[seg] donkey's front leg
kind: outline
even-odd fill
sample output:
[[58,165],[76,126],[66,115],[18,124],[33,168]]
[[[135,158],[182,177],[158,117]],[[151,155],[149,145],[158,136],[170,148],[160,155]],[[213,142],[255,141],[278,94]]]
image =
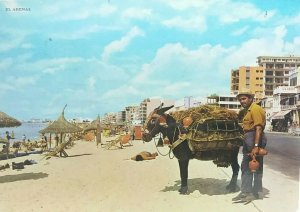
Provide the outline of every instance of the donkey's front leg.
[[178,190],[180,193],[181,194],[187,194],[188,192],[188,187],[187,183],[188,175],[188,170],[189,160],[178,160],[180,169],[181,184],[181,188]]
[[237,180],[240,167],[238,163],[238,156],[239,148],[236,148],[236,149],[232,151],[231,156],[231,161],[232,175],[230,183],[226,186],[227,191],[230,192],[235,192],[239,190],[239,188],[237,184]]

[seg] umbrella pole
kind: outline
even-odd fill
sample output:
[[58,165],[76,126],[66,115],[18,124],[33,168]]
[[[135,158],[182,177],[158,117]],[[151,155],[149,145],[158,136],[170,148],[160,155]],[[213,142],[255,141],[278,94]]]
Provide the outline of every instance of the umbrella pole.
[[51,150],[51,145],[52,141],[51,132],[50,135],[49,141],[50,145],[49,147]]

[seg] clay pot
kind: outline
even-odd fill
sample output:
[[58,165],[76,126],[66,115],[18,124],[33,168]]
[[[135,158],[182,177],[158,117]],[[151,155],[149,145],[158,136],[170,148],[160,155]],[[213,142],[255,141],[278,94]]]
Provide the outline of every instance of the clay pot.
[[249,163],[249,168],[251,171],[252,172],[256,172],[256,171],[259,167],[259,163],[256,159],[255,156],[253,156],[251,161]]
[[163,143],[167,145],[170,144],[169,140],[168,139],[164,139]]
[[259,148],[259,150],[258,155],[263,156],[268,154],[268,151],[263,148]]
[[183,127],[187,128],[188,127],[192,124],[193,120],[191,117],[185,117],[183,120]]

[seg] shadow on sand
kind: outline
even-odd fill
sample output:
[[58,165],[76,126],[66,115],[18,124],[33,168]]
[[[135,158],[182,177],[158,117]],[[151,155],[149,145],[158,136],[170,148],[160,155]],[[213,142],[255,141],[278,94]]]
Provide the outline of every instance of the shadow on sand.
[[46,173],[41,172],[37,173],[24,173],[20,174],[12,175],[1,176],[0,179],[0,183],[5,183],[18,181],[25,180],[35,180],[48,177],[48,174]]
[[[229,193],[226,189],[226,187],[229,183],[229,181],[225,179],[204,178],[195,178],[193,179],[189,179],[188,182],[188,191],[189,193],[193,193],[195,191],[199,191],[201,195],[202,194],[211,195],[223,195]],[[162,190],[160,190],[164,192],[171,191],[177,191],[180,187],[180,181],[175,181],[175,184],[172,186],[167,186]],[[235,191],[238,192],[239,190]],[[239,181],[238,184],[240,184]]]
[[[203,178],[195,178],[193,179],[189,179],[188,182],[188,193],[192,193],[195,191],[199,191],[200,194],[204,194],[212,196],[215,195],[224,195],[229,193],[226,187],[228,185],[230,181],[229,181],[225,179]],[[180,180],[174,182],[176,183],[172,186],[167,186],[162,190],[160,191],[164,192],[173,191],[178,191],[180,188],[180,184],[181,184]],[[265,198],[269,198],[268,195],[270,193],[268,189],[264,188],[263,187],[263,191],[260,197],[261,199]],[[239,187],[240,184],[241,186],[241,182],[239,179],[237,183]],[[239,189],[233,193],[235,193],[239,192],[241,188],[237,188]]]
[[[211,195],[223,195],[229,193],[226,189],[226,187],[229,183],[229,181],[225,179],[204,178],[195,178],[193,179],[189,179],[188,182],[188,189],[189,193],[193,193],[195,191],[199,191],[201,195],[202,194]],[[180,187],[180,181],[175,181],[175,182],[174,186],[169,186],[165,187],[162,191],[164,192],[171,191],[177,191]]]
[[80,156],[93,155],[89,153],[85,153],[85,154],[71,155],[67,156],[70,157],[76,157]]

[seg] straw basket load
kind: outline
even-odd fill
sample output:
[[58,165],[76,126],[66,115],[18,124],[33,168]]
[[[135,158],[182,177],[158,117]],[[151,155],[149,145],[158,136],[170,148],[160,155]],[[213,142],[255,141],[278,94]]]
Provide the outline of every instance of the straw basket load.
[[[230,159],[228,154],[226,157],[226,153],[230,154],[233,149],[241,145],[241,137],[240,128],[238,124],[238,117],[236,112],[223,108],[216,106],[204,105],[183,111],[179,111],[172,114],[173,117],[186,128],[188,129],[187,138],[189,142],[189,146],[191,150],[194,154],[196,159],[205,160],[213,160],[219,166],[228,166],[229,161]],[[187,122],[190,126],[185,126]],[[226,158],[221,158],[220,154],[221,155]]]

